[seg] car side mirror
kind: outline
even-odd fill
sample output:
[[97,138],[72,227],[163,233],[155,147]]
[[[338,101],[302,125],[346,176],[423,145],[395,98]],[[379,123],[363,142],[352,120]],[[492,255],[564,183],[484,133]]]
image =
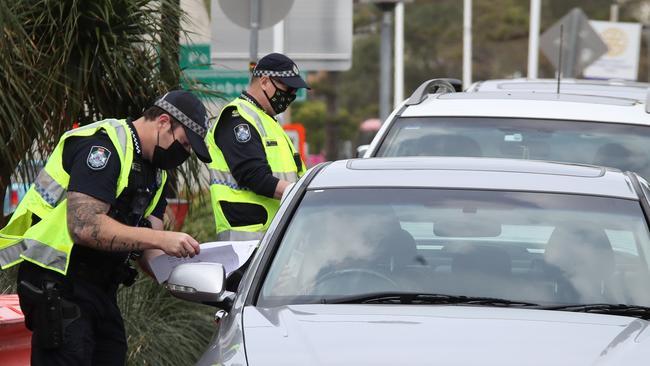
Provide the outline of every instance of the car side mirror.
[[223,296],[226,284],[226,278],[224,266],[219,263],[198,262],[200,263],[187,263],[181,264],[173,269],[167,282],[166,287],[170,292],[173,295],[184,300],[202,303],[217,303],[223,301]]
[[357,147],[356,152],[357,153],[355,157],[360,158],[364,157],[365,153],[366,153],[370,146],[370,145],[365,144],[367,145],[361,145]]

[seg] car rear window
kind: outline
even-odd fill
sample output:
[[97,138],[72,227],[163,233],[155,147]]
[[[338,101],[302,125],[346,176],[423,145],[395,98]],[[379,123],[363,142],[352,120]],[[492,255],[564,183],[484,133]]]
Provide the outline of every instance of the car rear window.
[[375,156],[387,157],[402,156],[449,156],[507,158],[541,160],[600,165],[617,168],[626,171],[635,171],[646,179],[650,179],[650,128],[646,126],[597,122],[551,120],[474,117],[403,117],[396,120],[380,145]]

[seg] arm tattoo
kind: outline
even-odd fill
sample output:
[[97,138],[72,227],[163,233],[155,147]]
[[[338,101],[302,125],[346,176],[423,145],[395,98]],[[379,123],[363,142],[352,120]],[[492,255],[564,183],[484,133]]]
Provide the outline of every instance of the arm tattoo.
[[[101,246],[99,238],[99,215],[106,214],[109,208],[108,204],[93,198],[87,195],[76,192],[68,192],[68,198],[67,217],[68,227],[74,241],[77,242],[85,242],[97,247]],[[86,233],[90,240],[84,240]]]
[[122,237],[121,239],[119,234],[111,234],[102,229],[101,222],[102,217],[108,213],[110,205],[85,194],[77,192],[68,192],[67,213],[67,223],[68,229],[74,242],[89,246],[99,250],[114,251],[127,251],[139,249],[142,245],[141,241],[131,242]]

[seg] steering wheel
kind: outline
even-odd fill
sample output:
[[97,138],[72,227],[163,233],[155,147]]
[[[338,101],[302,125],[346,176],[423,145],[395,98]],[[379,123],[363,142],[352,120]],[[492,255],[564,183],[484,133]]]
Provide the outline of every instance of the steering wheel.
[[304,288],[302,293],[313,293],[314,290],[326,283],[332,281],[336,281],[339,283],[347,284],[351,283],[352,278],[366,277],[376,281],[378,279],[382,282],[391,286],[391,288],[397,289],[399,286],[394,280],[379,272],[373,270],[362,268],[349,268],[347,269],[331,271],[317,278],[309,288]]

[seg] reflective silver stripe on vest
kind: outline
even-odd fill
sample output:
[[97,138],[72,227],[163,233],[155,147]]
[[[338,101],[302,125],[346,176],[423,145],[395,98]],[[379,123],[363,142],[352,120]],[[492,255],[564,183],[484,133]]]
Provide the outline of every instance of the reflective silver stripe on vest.
[[10,246],[5,248],[0,251],[0,267],[4,267],[10,264],[15,262],[20,259],[20,254],[22,254],[27,248],[23,240],[16,239],[17,241],[16,243]]
[[100,125],[109,122],[111,126],[115,128],[119,143],[123,154],[126,154],[127,140],[127,132],[123,124],[119,120],[113,119],[109,119],[96,122],[67,131],[65,134],[73,134],[77,132],[89,129],[96,129]]
[[[230,172],[213,169],[209,169],[210,177],[210,184],[224,185],[230,188],[238,190],[249,190],[249,188],[239,186],[235,178]],[[273,172],[272,175],[277,178],[283,180],[290,182],[290,183],[297,182],[298,177],[297,173],[293,172]]]
[[299,178],[296,172],[272,172],[273,176],[279,179],[287,181],[291,183],[297,182]]
[[127,134],[126,128],[118,121],[114,119],[111,123],[111,124],[116,130],[117,137],[124,157],[126,155],[127,145],[127,136],[130,138]]
[[64,187],[60,185],[47,173],[45,169],[42,169],[38,175],[34,183],[34,188],[37,193],[41,196],[41,198],[51,206],[54,207],[62,200],[65,195],[66,191]]
[[23,254],[27,257],[44,265],[64,271],[66,269],[67,257],[65,253],[38,241],[30,239],[23,239],[26,248]]
[[210,179],[210,184],[224,185],[232,189],[239,190],[248,190],[248,188],[240,187],[234,177],[230,172],[217,170],[213,169],[209,169]]
[[243,103],[241,102],[240,102],[236,104],[243,109],[244,109],[247,114],[248,114],[253,118],[256,125],[258,129],[262,136],[263,137],[267,137],[267,135],[265,129],[261,120],[258,114],[253,110]]
[[251,232],[243,231],[227,230],[217,234],[217,241],[236,241],[257,240],[261,240],[265,232]]

